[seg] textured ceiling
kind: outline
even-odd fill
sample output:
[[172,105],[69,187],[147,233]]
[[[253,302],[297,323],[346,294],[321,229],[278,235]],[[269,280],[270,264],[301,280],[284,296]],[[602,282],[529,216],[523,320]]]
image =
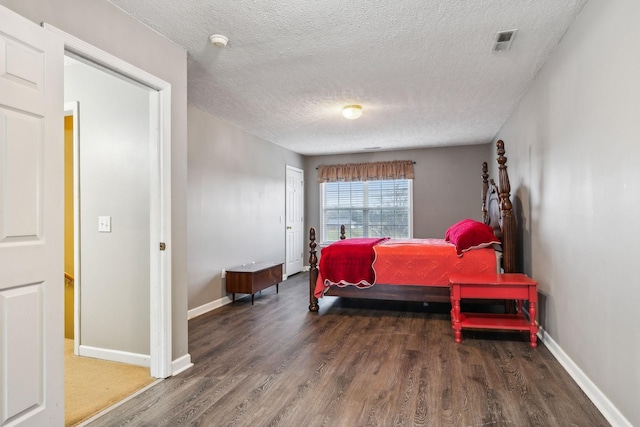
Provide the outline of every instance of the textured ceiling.
[[[268,141],[304,155],[356,152],[373,149],[386,150],[485,143],[492,140],[546,59],[587,0],[268,0],[110,0],[114,4],[188,51],[188,103]],[[497,31],[518,29],[509,51],[496,53],[491,50]],[[342,106],[355,103],[363,106],[363,117],[352,121],[341,117]],[[208,41],[210,34],[223,34],[230,39],[226,48],[217,48]]]

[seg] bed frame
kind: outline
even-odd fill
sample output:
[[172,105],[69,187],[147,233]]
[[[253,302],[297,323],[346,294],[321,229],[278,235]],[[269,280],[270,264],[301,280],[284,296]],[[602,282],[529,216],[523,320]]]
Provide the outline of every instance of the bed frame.
[[[502,266],[505,273],[515,272],[515,224],[512,212],[511,189],[507,169],[504,144],[500,139],[496,144],[497,148],[497,159],[499,175],[499,186],[496,186],[494,180],[489,178],[487,161],[482,163],[482,210],[483,222],[492,226],[495,235],[502,240]],[[340,287],[335,286],[328,289],[324,295],[351,298],[427,302],[450,302],[449,287],[436,286],[432,287],[427,286],[375,284],[375,286],[363,289],[354,286]],[[314,228],[310,228],[310,240],[309,305],[309,310],[316,313],[319,309],[318,300],[314,295],[315,286],[318,277],[316,232]],[[341,239],[345,238],[344,226],[341,226]]]

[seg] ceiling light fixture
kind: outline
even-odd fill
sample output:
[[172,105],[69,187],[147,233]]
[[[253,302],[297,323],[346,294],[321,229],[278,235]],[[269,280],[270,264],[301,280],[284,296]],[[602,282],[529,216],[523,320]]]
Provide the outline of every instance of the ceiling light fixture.
[[228,42],[228,38],[224,35],[214,34],[209,37],[210,42],[215,46],[218,47],[224,47],[226,46]]
[[360,105],[355,104],[353,105],[348,105],[344,107],[342,113],[345,118],[352,120],[354,120],[358,118],[362,115],[362,106]]

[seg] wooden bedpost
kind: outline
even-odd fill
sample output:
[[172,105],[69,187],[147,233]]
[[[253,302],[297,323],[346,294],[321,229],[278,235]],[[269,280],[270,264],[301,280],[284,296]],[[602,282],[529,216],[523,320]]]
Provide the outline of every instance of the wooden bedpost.
[[488,166],[487,162],[482,162],[482,176],[483,183],[482,192],[482,217],[483,223],[488,224],[488,219],[486,202],[486,198],[489,186],[488,181],[489,177],[488,170]]
[[496,142],[498,156],[497,160],[499,171],[499,189],[500,207],[502,219],[503,259],[503,267],[505,273],[511,273],[515,272],[515,227],[514,218],[512,212],[512,203],[510,199],[511,188],[507,168],[507,158],[503,155],[505,154],[504,143],[501,139]]
[[346,236],[346,232],[345,225],[341,225],[340,228],[340,240],[345,240]]
[[310,251],[310,256],[309,261],[310,265],[309,276],[309,296],[310,302],[309,307],[309,311],[314,312],[318,312],[319,309],[318,300],[314,295],[315,291],[315,285],[317,280],[318,274],[316,250],[316,232],[313,226],[310,230],[310,235],[309,237],[310,241],[309,245]]

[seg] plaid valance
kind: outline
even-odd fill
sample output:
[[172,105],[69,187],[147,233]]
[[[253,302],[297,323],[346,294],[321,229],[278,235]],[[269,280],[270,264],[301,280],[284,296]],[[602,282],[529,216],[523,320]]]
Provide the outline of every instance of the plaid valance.
[[359,181],[402,179],[414,179],[414,162],[409,160],[395,161],[364,163],[356,163],[336,165],[322,165],[318,166],[318,182]]

